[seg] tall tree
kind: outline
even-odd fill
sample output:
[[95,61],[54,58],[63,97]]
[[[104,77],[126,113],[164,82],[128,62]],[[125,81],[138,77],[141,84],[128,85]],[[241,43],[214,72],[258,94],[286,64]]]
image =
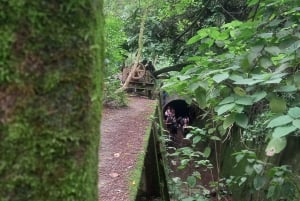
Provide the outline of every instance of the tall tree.
[[99,128],[101,105],[102,71],[103,50],[102,41],[103,18],[102,13],[102,0],[30,1],[22,0],[18,1],[1,1],[0,5],[1,15],[0,43],[1,47],[0,56],[0,201],[39,201],[43,200],[52,201],[63,200],[67,201],[80,200],[93,201],[97,200],[97,174],[98,160]]

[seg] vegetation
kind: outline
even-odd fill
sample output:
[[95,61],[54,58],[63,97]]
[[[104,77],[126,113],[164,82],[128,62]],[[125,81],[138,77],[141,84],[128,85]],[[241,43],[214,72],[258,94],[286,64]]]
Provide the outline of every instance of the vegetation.
[[[148,16],[145,25],[143,56],[149,58],[154,58],[158,55],[158,65],[165,63],[171,64],[188,63],[179,73],[173,73],[169,80],[164,80],[164,90],[181,95],[190,103],[197,104],[204,112],[203,116],[207,124],[202,128],[194,127],[188,137],[195,145],[191,147],[178,150],[174,155],[182,157],[182,169],[192,159],[197,164],[217,170],[218,181],[215,185],[218,191],[222,185],[230,189],[225,192],[234,191],[237,197],[246,189],[250,200],[299,200],[299,194],[299,168],[296,163],[291,162],[285,163],[287,153],[291,156],[296,154],[291,141],[299,141],[300,115],[299,93],[300,85],[300,52],[299,3],[294,0],[283,0],[279,1],[265,0],[235,0],[231,1],[215,0],[202,1],[197,0],[159,1],[152,0],[145,4],[134,1],[125,10],[123,30],[127,38],[121,47],[129,53],[136,52],[138,45],[139,24],[144,10],[148,8]],[[181,200],[203,200],[201,196],[193,193],[177,199]],[[221,163],[236,167],[235,173],[225,170]],[[189,184],[193,189],[195,180],[201,178],[196,175],[189,177]],[[199,150],[202,141],[212,145]],[[228,152],[228,146],[230,142],[237,144]],[[208,163],[206,159],[210,159],[215,151],[214,161]],[[224,157],[229,157],[228,161],[224,161]],[[239,194],[235,189],[241,189]]]
[[1,42],[0,65],[0,201],[23,201],[27,200],[38,201],[44,200],[53,201],[61,200],[70,201],[81,200],[94,201],[98,198],[97,187],[98,176],[97,172],[98,162],[99,125],[100,119],[102,85],[103,33],[102,1],[79,0],[75,1],[0,1],[2,27],[0,31]]

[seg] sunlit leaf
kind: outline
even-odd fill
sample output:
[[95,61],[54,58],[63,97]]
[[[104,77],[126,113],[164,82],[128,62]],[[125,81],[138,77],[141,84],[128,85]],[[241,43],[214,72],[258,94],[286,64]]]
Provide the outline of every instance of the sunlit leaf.
[[210,138],[211,140],[220,141],[221,139],[217,136],[211,136]]
[[278,88],[274,90],[277,92],[293,92],[297,91],[297,90],[296,86],[292,85],[289,85],[285,86],[281,86]]
[[219,107],[216,111],[218,114],[219,115],[225,114],[224,113],[229,111],[233,109],[235,105],[235,103],[229,103],[231,104],[226,104]]
[[298,107],[292,107],[294,108],[290,108],[288,111],[288,115],[289,115],[294,118],[297,119],[295,118],[300,118],[300,108]]
[[253,102],[257,102],[266,97],[267,93],[264,91],[258,91],[260,92],[256,92],[250,96],[254,98]]
[[241,97],[237,97],[237,99],[235,101],[236,104],[245,105],[252,105],[253,104],[253,100],[252,97],[248,96],[243,96]]
[[286,147],[287,143],[287,141],[285,137],[282,137],[278,138],[272,138],[270,142],[268,144],[265,150],[267,152],[265,153],[271,152],[275,153],[279,153]]
[[225,73],[215,75],[213,76],[213,80],[218,83],[219,83],[225,80],[229,77],[229,73],[227,72],[223,72]]
[[227,97],[220,102],[219,105],[225,105],[223,104],[233,103],[234,101],[234,97],[230,96],[228,97]]
[[291,125],[292,126],[279,127],[275,128],[274,132],[272,133],[272,137],[275,138],[280,138],[287,135],[291,133],[297,129],[296,127]]
[[289,123],[293,121],[293,117],[292,119],[289,115],[282,115],[284,116],[280,116],[270,121],[268,125],[266,126],[272,128],[274,127],[278,127]]
[[273,46],[269,47],[265,47],[265,51],[266,51],[272,55],[276,56],[282,51],[276,46]]
[[300,129],[300,119],[296,119],[298,120],[295,120],[292,122],[293,126],[298,127],[296,128]]
[[193,139],[193,144],[196,144],[201,141],[202,137],[201,139],[201,136],[195,136]]

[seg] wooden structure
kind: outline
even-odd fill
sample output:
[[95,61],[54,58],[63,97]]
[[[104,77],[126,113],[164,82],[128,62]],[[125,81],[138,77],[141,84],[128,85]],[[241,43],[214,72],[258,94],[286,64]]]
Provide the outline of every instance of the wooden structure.
[[[153,98],[153,94],[155,87],[155,77],[153,76],[153,72],[149,68],[148,64],[144,65],[142,63],[138,63],[137,67],[130,80],[127,88],[133,90],[138,93],[142,93],[148,97],[149,98]],[[132,65],[128,67],[124,67],[122,70],[122,82],[123,84],[126,80],[133,66],[133,63]]]

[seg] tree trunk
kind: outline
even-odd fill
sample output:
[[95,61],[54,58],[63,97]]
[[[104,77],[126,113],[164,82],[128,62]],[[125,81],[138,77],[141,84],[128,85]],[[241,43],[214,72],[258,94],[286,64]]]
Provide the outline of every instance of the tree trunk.
[[102,42],[103,19],[102,12],[102,0],[96,1],[85,0],[77,1],[1,1],[0,6],[1,11],[0,50],[0,195],[1,201],[64,201],[76,201],[80,200],[93,201],[98,199],[97,187],[98,147],[100,135],[99,131],[101,104],[103,47]]

